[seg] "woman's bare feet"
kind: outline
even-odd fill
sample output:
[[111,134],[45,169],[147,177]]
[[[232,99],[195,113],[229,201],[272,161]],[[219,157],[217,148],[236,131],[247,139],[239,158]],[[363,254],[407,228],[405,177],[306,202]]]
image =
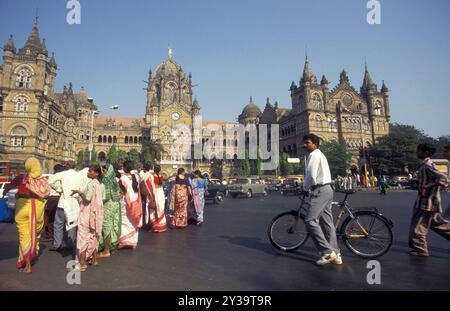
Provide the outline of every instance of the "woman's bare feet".
[[110,252],[100,252],[97,257],[99,258],[110,257],[111,253],[110,255]]

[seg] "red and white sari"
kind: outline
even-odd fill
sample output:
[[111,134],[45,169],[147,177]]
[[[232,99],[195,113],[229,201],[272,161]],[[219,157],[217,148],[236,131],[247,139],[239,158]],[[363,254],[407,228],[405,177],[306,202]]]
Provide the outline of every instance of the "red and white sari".
[[154,232],[163,232],[167,230],[165,210],[165,198],[164,191],[162,185],[163,181],[163,177],[151,174],[144,182],[147,189],[147,201],[148,211],[149,211],[152,230]]
[[120,205],[121,203],[121,214],[122,218],[121,229],[121,235],[119,239],[119,248],[136,248],[138,241],[138,231],[142,224],[142,205],[141,196],[139,192],[134,191],[132,184],[132,178],[126,175],[122,175],[120,179],[120,183],[124,186],[126,190],[126,194],[121,196]]

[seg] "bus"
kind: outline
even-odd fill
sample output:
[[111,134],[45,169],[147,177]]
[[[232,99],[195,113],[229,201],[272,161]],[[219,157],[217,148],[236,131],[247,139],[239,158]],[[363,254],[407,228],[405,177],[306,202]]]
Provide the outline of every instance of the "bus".
[[21,174],[25,173],[24,166],[24,161],[16,160],[0,160],[0,182],[6,182],[10,181],[18,175]]

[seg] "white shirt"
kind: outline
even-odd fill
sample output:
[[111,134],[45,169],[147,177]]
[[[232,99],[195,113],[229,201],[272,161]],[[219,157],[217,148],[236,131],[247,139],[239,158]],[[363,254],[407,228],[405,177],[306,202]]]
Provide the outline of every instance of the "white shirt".
[[329,167],[328,162],[324,154],[318,149],[317,149],[309,154],[307,161],[306,173],[304,182],[303,187],[306,192],[311,188],[311,186],[324,184],[331,183],[331,175]]
[[88,180],[87,175],[87,169],[78,172],[72,169],[70,169],[65,171],[54,174],[50,176],[48,182],[51,187],[56,190],[60,186],[62,190],[61,196],[58,205],[59,208],[64,208],[63,202],[67,199],[73,197],[77,197],[77,195],[72,196],[72,190],[84,190]]

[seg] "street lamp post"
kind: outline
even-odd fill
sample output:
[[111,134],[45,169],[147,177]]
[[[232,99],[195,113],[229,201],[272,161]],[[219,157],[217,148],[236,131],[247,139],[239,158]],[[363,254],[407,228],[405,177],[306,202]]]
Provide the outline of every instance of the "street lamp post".
[[89,162],[93,161],[92,160],[93,141],[93,132],[94,118],[95,114],[97,114],[101,111],[97,110],[93,110],[91,114],[91,125],[88,150],[89,150]]

